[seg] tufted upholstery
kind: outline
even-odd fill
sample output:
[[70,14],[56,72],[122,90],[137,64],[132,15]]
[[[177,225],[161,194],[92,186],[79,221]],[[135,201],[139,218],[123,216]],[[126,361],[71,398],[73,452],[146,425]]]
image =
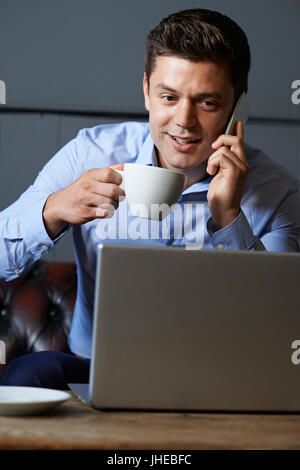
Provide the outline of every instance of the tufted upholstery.
[[[70,329],[76,295],[76,267],[75,263],[39,261],[27,274],[0,286],[0,338],[5,345],[6,364],[14,358],[27,353],[45,350],[54,350],[66,352],[70,352],[67,342],[68,333]],[[5,366],[0,364],[0,377]]]

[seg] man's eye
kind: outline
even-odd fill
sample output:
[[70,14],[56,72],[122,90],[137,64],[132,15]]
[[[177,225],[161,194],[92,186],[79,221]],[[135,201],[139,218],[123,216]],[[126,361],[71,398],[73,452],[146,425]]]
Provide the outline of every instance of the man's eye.
[[212,101],[206,100],[205,100],[200,103],[204,105],[203,106],[207,109],[209,108],[212,109],[216,107],[216,103]]
[[174,97],[170,95],[166,95],[162,96],[163,101],[167,102],[171,102],[174,101]]

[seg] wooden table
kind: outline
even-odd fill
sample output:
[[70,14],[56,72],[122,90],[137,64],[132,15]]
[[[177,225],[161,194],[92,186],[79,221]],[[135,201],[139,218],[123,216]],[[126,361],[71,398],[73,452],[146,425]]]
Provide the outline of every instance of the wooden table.
[[214,449],[300,449],[300,414],[252,414],[230,413],[202,413],[103,411],[93,410],[79,401],[76,397],[72,396],[70,400],[45,415],[22,417],[0,416],[0,449],[116,449],[120,450],[137,449],[169,450]]

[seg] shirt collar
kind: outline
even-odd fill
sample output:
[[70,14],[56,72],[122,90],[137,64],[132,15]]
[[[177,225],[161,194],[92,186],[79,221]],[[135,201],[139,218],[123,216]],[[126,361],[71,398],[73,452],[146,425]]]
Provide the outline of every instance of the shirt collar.
[[[136,160],[136,163],[146,165],[154,166],[158,166],[158,161],[153,141],[149,132],[143,144]],[[183,191],[182,195],[186,195],[186,194],[203,192],[207,191],[210,183],[213,177],[212,175],[204,180],[195,183],[185,190]]]
[[149,132],[145,140],[137,157],[136,162],[136,163],[144,165],[158,166],[158,163],[156,154],[153,141]]

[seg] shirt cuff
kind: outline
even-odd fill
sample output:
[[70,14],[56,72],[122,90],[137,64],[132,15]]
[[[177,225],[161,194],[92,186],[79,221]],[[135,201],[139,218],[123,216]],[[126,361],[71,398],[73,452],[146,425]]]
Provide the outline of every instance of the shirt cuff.
[[54,247],[60,238],[68,231],[70,224],[53,240],[49,236],[46,230],[44,223],[42,214],[44,206],[49,196],[48,196],[30,207],[30,221],[26,220],[23,221],[23,230],[24,238],[28,244],[28,251],[35,254],[37,259],[44,254]]
[[45,203],[48,197],[46,196],[23,210],[22,214],[18,216],[11,216],[8,226],[3,232],[3,237],[6,247],[6,253],[1,253],[7,265],[5,269],[3,279],[9,281],[25,273],[31,268],[33,264],[49,251],[67,231],[69,227],[69,224],[64,231],[60,233],[58,237],[54,240],[50,238],[45,228],[42,214]]
[[243,211],[241,210],[237,218],[230,224],[219,230],[216,230],[211,217],[207,220],[207,230],[214,248],[232,250],[266,250],[259,238],[254,235],[245,215]]

